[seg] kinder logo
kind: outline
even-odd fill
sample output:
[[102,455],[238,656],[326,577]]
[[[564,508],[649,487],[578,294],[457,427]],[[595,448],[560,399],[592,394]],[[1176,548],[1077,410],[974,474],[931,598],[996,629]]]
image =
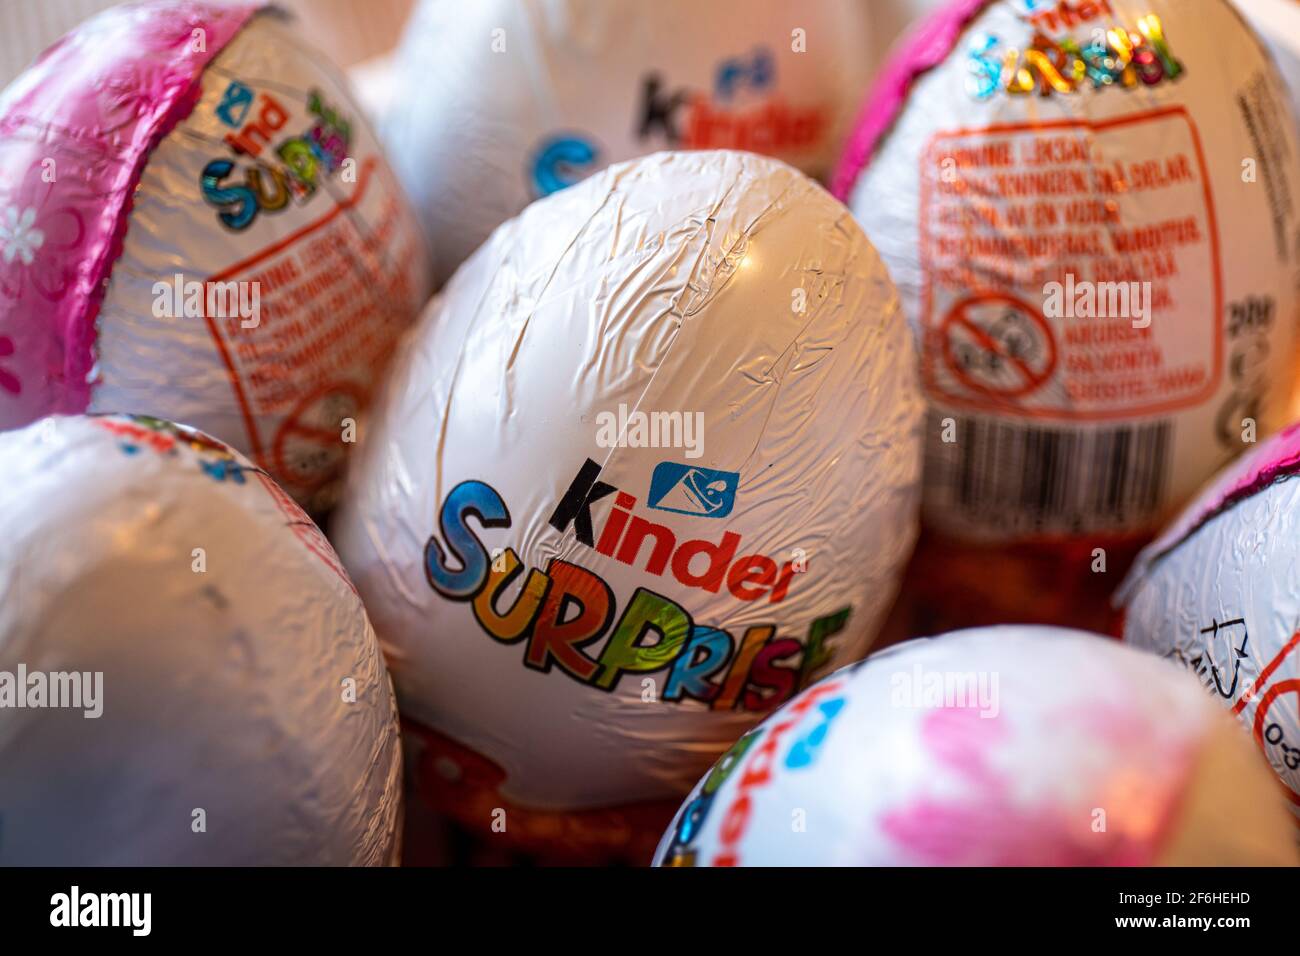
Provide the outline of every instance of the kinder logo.
[[[673,529],[633,514],[636,498],[599,479],[600,464],[587,459],[548,521],[554,529],[613,561],[639,569],[647,577],[621,605],[612,586],[597,573],[570,560],[548,557],[544,566],[528,568],[513,547],[490,549],[470,522],[495,533],[512,526],[512,517],[501,494],[483,481],[462,481],[449,492],[439,512],[439,530],[426,542],[424,568],[429,585],[445,599],[471,604],[474,620],[496,642],[523,646],[523,665],[544,674],[556,670],[593,689],[613,693],[623,676],[663,672],[656,700],[674,705],[692,701],[716,711],[762,712],[779,705],[809,683],[835,656],[831,644],[847,625],[852,608],[846,605],[810,620],[802,641],[775,619],[780,609],[748,613],[745,628],[730,630],[694,619],[687,605],[691,588],[718,595],[723,589],[738,601],[782,605],[797,573],[795,562],[781,564],[760,553],[739,554],[742,536],[727,530],[717,542],[701,538],[679,541]],[[611,495],[615,496],[598,529],[591,506]],[[656,578],[672,583],[676,598],[655,592]],[[809,756],[819,743],[809,739]]]
[[733,510],[739,477],[738,473],[708,469],[671,462],[660,462],[652,474],[647,506],[654,509],[695,516],[717,518],[727,517]]
[[[659,138],[672,149],[732,148],[768,153],[812,147],[819,141],[827,126],[826,112],[819,107],[797,108],[787,104],[776,89],[776,61],[772,50],[760,47],[745,54],[725,59],[716,64],[712,93],[685,88],[669,89],[661,73],[654,71],[643,76],[637,135],[643,141]],[[547,196],[580,181],[606,161],[595,139],[585,132],[566,131],[549,134],[534,147],[525,171],[535,198]]]
[[[669,90],[660,72],[650,72],[643,79],[638,137],[643,141],[659,136],[672,148],[691,149],[729,148],[765,153],[807,148],[817,144],[827,128],[827,115],[821,107],[801,108],[789,106],[776,89],[775,59],[770,49],[758,48],[749,53],[721,61],[716,68],[713,95],[685,88]],[[747,92],[753,105],[743,109],[736,104]]]
[[[778,562],[762,554],[737,555],[743,536],[726,530],[718,542],[702,539],[679,541],[671,528],[632,514],[637,498],[599,479],[601,466],[588,458],[549,518],[549,524],[562,533],[572,532],[578,541],[601,554],[633,567],[640,564],[646,573],[657,576],[671,575],[682,586],[717,593],[724,584],[738,600],[751,601],[766,597],[773,605],[784,601],[797,567],[795,561]],[[657,467],[655,477],[665,468],[701,475],[692,479],[717,500],[715,517],[731,510],[738,474],[712,471],[664,462]],[[596,502],[614,493],[616,497],[598,536],[591,509]],[[724,489],[709,491],[708,486],[719,481],[729,482]],[[666,476],[663,483],[679,484]],[[707,563],[701,569],[700,558]],[[686,501],[690,493],[683,490]]]

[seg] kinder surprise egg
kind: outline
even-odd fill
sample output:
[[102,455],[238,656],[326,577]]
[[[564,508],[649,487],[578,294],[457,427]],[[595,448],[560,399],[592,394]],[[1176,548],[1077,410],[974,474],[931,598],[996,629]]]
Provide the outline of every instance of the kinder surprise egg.
[[1211,696],[1241,720],[1282,781],[1293,812],[1300,819],[1300,570],[1294,524],[1300,509],[1300,429],[1294,424],[1227,468],[1138,560],[1118,597],[1125,607],[1124,639],[1136,646],[1174,659],[1196,674]]
[[468,775],[447,768],[476,754],[492,763],[477,776],[500,786],[478,823],[502,806],[573,811],[681,796],[701,769],[759,717],[827,667],[859,657],[875,634],[915,535],[919,405],[910,339],[887,274],[847,210],[805,176],[779,161],[739,152],[663,153],[616,166],[534,205],[495,232],[432,303],[395,366],[354,462],[332,529],[336,545],[377,624],[406,717],[452,741],[437,772],[454,782]]
[[825,0],[797,7],[781,0],[656,0],[484,0],[469,5],[454,0],[426,0],[414,11],[397,58],[390,103],[382,128],[388,151],[432,241],[438,280],[444,279],[502,222],[520,212],[530,201],[565,187],[607,165],[665,149],[740,149],[777,156],[812,175],[828,174],[871,71],[872,57],[862,55],[868,36],[868,6],[849,0]]
[[300,499],[317,505],[342,459],[346,421],[357,414],[399,332],[413,320],[427,293],[427,252],[401,192],[335,69],[299,43],[294,26],[265,8],[189,2],[116,7],[90,20],[55,45],[0,97],[0,427],[15,428],[52,412],[130,411],[188,421],[248,453]]
[[57,416],[0,436],[0,471],[6,491],[0,505],[0,798],[5,824],[0,865],[331,865],[395,863],[399,840],[401,761],[395,702],[377,641],[358,597],[324,537],[287,495],[247,459],[203,434],[153,418]]
[[811,686],[737,742],[693,790],[659,845],[656,864],[696,866],[775,865],[1294,865],[1286,813],[1265,768],[1244,737],[1176,667],[1086,632],[1055,628],[1003,626],[968,630],[894,646]]
[[1300,150],[1282,83],[1253,33],[1224,0],[1085,0],[993,2],[959,0],[931,17],[884,71],[834,180],[884,259],[921,343],[922,383],[930,405],[922,511],[927,525],[957,537],[996,543],[1042,536],[1146,533],[1241,446],[1244,427],[1265,430],[1279,422],[1291,384],[1300,233]]

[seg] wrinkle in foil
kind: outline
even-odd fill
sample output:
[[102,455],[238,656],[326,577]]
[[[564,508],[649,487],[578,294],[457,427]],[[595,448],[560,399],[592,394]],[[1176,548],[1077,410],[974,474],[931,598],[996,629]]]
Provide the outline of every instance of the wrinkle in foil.
[[[580,809],[682,794],[705,763],[761,716],[741,709],[716,711],[697,701],[645,701],[642,675],[662,693],[670,670],[623,676],[610,694],[552,666],[545,674],[522,663],[527,641],[502,643],[480,628],[468,604],[442,598],[429,584],[422,549],[431,536],[441,539],[439,510],[452,487],[483,480],[500,494],[510,512],[510,528],[488,530],[469,522],[488,549],[513,548],[525,568],[544,569],[552,558],[568,561],[602,577],[613,591],[615,619],[642,586],[681,604],[698,624],[727,629],[737,644],[747,627],[773,624],[777,637],[806,641],[812,620],[851,606],[848,625],[828,640],[831,663],[856,659],[874,637],[914,541],[920,405],[910,339],[885,269],[842,206],[802,174],[776,161],[739,152],[664,153],[620,165],[536,204],[504,226],[460,270],[404,343],[333,522],[334,541],[365,599],[390,657],[404,714],[484,754],[506,770],[505,796],[533,807]],[[629,567],[547,524],[558,502],[587,458],[601,466],[600,479],[635,497],[634,516],[670,527],[677,541],[743,536],[735,557],[763,553],[780,563],[804,547],[808,562],[781,603],[747,602],[644,571],[645,553]],[[724,520],[647,508],[650,476],[664,462],[737,473],[733,510]],[[601,447],[597,418],[624,409],[704,414],[704,447],[698,460],[681,448]],[[613,495],[591,506],[597,536],[608,516]],[[516,579],[499,599],[504,609],[521,593]],[[794,309],[799,291],[806,293],[806,316]],[[609,631],[586,652],[597,657]],[[805,343],[821,357],[803,362]]]
[[[102,716],[90,719],[71,709],[0,708],[0,799],[6,822],[0,865],[385,865],[397,859],[402,795],[401,753],[392,684],[364,608],[318,529],[251,461],[208,437],[152,420],[79,416],[51,418],[0,436],[0,467],[7,492],[0,500],[0,596],[0,670],[102,672]],[[355,700],[348,701],[346,679],[355,681]]]

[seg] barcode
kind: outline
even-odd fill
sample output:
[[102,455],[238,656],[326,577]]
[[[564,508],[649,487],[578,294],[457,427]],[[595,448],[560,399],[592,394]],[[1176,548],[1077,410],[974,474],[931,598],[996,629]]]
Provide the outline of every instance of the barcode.
[[1172,423],[1165,421],[1111,428],[1043,427],[983,418],[956,418],[945,432],[943,415],[935,415],[930,424],[925,467],[927,507],[934,507],[963,523],[993,525],[1006,531],[1047,530],[1077,533],[1141,524],[1159,515],[1168,471]]

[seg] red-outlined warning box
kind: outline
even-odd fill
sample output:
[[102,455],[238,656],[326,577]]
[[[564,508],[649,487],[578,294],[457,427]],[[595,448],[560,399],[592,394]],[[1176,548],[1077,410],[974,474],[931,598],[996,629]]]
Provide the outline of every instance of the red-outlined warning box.
[[[362,164],[352,195],[337,199],[324,215],[210,278],[207,282],[255,281],[260,289],[261,315],[256,327],[245,327],[240,316],[214,317],[205,313],[208,329],[227,369],[255,460],[295,490],[310,490],[330,474],[329,463],[343,455],[338,423],[364,405],[372,372],[385,361],[406,323],[406,310],[396,305],[411,300],[410,278],[419,240],[400,225],[400,193],[386,169],[372,156]],[[367,198],[375,206],[364,227],[349,214]],[[378,196],[370,186],[382,175]]]
[[1223,375],[1223,294],[1217,219],[1199,132],[1184,108],[1175,106],[1102,121],[1074,120],[1010,124],[935,133],[921,156],[919,235],[921,273],[922,378],[932,399],[946,405],[1031,417],[1107,420],[1166,412],[1202,403],[1214,394]]

